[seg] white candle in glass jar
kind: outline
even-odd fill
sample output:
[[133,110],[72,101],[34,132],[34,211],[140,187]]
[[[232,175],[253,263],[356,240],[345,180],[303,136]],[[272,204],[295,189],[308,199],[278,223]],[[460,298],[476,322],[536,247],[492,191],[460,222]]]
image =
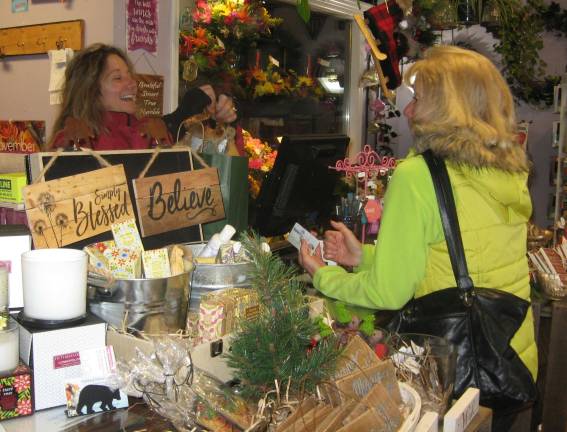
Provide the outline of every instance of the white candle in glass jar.
[[0,313],[8,311],[9,303],[9,281],[8,283],[9,274],[8,267],[4,265],[0,265]]
[[22,275],[24,306],[24,315],[28,318],[43,320],[65,320],[77,318],[86,313],[87,257],[85,251],[72,249],[62,248],[58,249],[38,249],[23,253],[21,257],[22,263]]
[[11,373],[19,365],[19,327],[14,321],[10,320],[7,327],[3,330],[0,331],[0,377]]

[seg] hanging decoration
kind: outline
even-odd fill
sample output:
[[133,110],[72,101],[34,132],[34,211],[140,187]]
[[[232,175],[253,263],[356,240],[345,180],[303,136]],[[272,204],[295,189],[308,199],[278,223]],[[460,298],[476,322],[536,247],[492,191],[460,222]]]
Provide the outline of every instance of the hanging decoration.
[[305,76],[293,70],[281,68],[276,59],[271,59],[266,67],[262,66],[260,50],[256,50],[256,60],[254,65],[246,65],[246,58],[249,51],[254,48],[259,38],[270,37],[272,30],[281,23],[281,19],[272,17],[258,0],[244,2],[236,0],[198,0],[193,15],[193,27],[180,31],[180,62],[183,68],[182,77],[187,81],[194,81],[199,74],[206,76],[215,86],[240,98],[250,100],[268,96],[279,96],[299,98],[309,97],[319,99],[324,96],[324,91],[316,80],[311,77],[307,71]]

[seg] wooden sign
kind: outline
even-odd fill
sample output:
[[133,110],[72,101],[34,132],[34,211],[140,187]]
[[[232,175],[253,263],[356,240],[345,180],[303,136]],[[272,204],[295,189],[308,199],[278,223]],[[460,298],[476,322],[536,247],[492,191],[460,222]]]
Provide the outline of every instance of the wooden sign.
[[96,235],[111,230],[111,225],[134,217],[134,215],[123,166],[117,165],[50,181],[38,183],[27,186],[23,189],[26,212],[35,248],[52,248],[61,247]]
[[144,237],[202,223],[223,219],[225,214],[217,168],[207,168],[194,171],[189,171],[137,179],[133,180],[136,206],[142,235]]
[[464,432],[469,424],[479,411],[479,401],[480,393],[479,389],[471,387],[467,389],[463,395],[458,399],[445,415],[443,425],[443,430],[447,432]]
[[136,74],[137,86],[136,102],[138,107],[138,114],[142,117],[161,117],[163,114],[163,103],[164,77],[159,75]]
[[337,380],[355,372],[372,367],[381,363],[381,361],[370,347],[360,336],[356,335],[350,340],[345,349],[337,361],[336,370],[334,375],[334,379]]
[[399,389],[395,373],[395,369],[391,361],[385,361],[378,364],[362,370],[350,374],[336,381],[336,384],[340,395],[343,400],[350,398],[357,400],[364,397],[373,388],[375,384],[379,383],[385,387],[388,393],[398,405],[402,403],[401,395]]

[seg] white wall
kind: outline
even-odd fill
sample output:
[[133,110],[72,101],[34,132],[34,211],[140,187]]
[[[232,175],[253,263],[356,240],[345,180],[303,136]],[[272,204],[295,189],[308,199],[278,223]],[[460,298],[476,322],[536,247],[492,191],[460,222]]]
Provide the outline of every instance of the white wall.
[[[559,119],[559,115],[553,113],[551,109],[536,109],[521,103],[517,107],[517,119],[531,122],[529,130],[528,143],[528,151],[533,162],[533,169],[530,181],[530,187],[533,203],[533,216],[536,223],[544,228],[553,222],[547,218],[547,209],[549,204],[550,194],[554,194],[554,189],[549,183],[550,160],[556,153],[556,149],[551,148],[552,134],[552,122]],[[473,47],[490,58],[496,63],[500,61],[499,56],[492,51],[492,44],[499,42],[481,26],[474,26],[458,31],[443,31],[443,39],[448,43],[465,40],[472,43]],[[567,38],[558,38],[549,33],[543,33],[544,47],[540,53],[541,58],[547,63],[546,73],[550,75],[560,75],[564,73],[567,63]],[[390,123],[400,135],[393,147],[397,157],[404,157],[410,147],[412,142],[406,120],[403,116],[399,119],[395,120]],[[401,88],[397,90],[397,105],[402,110],[412,97],[407,89]],[[556,0],[563,8],[567,8],[567,0]]]
[[[68,0],[62,3],[54,0],[30,0],[28,12],[11,13],[11,0],[0,0],[0,28],[80,19],[84,20],[84,47],[97,42],[117,45],[124,49],[126,45],[126,0]],[[48,89],[49,79],[49,66],[47,54],[6,57],[0,61],[0,119],[27,120],[45,120],[47,124],[47,137],[51,132],[51,128],[59,109],[58,105],[50,106]],[[165,76],[164,103],[164,111],[169,112],[176,104],[177,99],[170,96],[176,92],[176,84],[169,78],[172,71],[170,65],[177,57],[177,51],[172,52],[172,42],[177,45],[177,19],[172,26],[172,8],[176,8],[177,0],[158,0],[158,56],[144,53],[148,61],[140,57],[143,51],[139,50],[130,53],[131,60],[136,63],[136,70],[143,73],[156,73]]]

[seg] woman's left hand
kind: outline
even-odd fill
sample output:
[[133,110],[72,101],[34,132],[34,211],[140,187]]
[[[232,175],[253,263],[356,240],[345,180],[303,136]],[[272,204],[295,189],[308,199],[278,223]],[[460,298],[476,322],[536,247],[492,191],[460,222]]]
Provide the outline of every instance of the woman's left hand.
[[325,264],[322,258],[320,246],[317,246],[312,255],[310,245],[304,240],[301,240],[301,246],[299,251],[298,260],[300,264],[312,277],[318,269],[325,266]]
[[237,119],[237,113],[232,98],[223,94],[220,94],[216,102],[216,108],[215,112],[214,117],[217,122],[224,123],[231,123]]

